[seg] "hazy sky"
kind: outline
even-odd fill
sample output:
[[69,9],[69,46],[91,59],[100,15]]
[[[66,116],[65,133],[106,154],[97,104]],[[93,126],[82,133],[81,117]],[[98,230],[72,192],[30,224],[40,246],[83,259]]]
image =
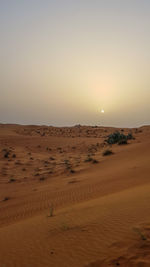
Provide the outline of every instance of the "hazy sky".
[[[30,124],[67,125],[77,124],[125,126],[137,126],[150,123],[150,0],[0,0],[0,122]],[[105,112],[101,113],[102,108]]]

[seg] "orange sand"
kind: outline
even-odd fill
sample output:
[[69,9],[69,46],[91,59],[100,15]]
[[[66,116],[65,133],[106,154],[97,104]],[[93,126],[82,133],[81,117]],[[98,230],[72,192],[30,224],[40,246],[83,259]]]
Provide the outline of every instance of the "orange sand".
[[[0,267],[18,267],[59,266],[63,267],[98,266],[150,266],[150,135],[150,126],[133,129],[124,129],[124,133],[132,132],[136,140],[130,140],[128,145],[116,145],[108,146],[105,140],[108,134],[114,132],[114,128],[94,127],[73,127],[59,128],[43,126],[32,126],[4,125],[0,124]],[[109,147],[115,154],[104,157],[102,153]],[[88,155],[99,162],[87,161]],[[54,210],[52,218],[50,215],[52,205]],[[7,156],[5,158],[5,152],[9,152]]]

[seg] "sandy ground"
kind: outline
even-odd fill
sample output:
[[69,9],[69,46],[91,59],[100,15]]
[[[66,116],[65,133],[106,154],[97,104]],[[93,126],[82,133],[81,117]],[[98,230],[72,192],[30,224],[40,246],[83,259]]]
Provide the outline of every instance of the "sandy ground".
[[[108,145],[105,141],[108,135],[117,129],[112,128],[79,126],[62,128],[39,126],[1,125],[0,124],[0,267],[29,267],[48,266],[75,267],[86,266],[90,267],[103,266],[150,266],[150,125],[136,129],[118,129],[126,134],[132,132],[135,139],[129,141],[127,145]],[[112,149],[113,155],[103,156],[103,152],[107,149]]]

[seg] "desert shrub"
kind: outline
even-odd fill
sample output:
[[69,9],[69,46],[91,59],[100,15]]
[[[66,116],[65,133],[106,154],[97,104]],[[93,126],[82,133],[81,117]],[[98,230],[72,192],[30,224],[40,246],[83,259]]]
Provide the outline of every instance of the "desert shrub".
[[92,163],[95,164],[99,163],[99,161],[95,159],[93,159]]
[[70,171],[70,173],[75,173],[75,172],[72,168],[72,166],[69,160],[65,159],[67,160],[64,160],[65,165],[66,169]]
[[2,150],[4,154],[4,158],[9,158],[10,152],[8,149],[4,149]]
[[137,232],[140,237],[143,241],[146,241],[147,239],[146,235],[142,233],[142,231],[138,228],[133,228],[134,231]]
[[49,214],[48,217],[52,217],[54,213],[54,207],[52,203],[50,206]]
[[51,151],[51,148],[47,147],[46,149],[47,151]]
[[3,201],[8,201],[10,198],[11,197],[4,197]]
[[118,145],[124,145],[128,144],[127,139],[121,139],[123,140],[119,140]]
[[45,177],[40,177],[39,179],[40,181],[44,181],[45,179]]
[[8,158],[9,156],[9,152],[6,152],[4,155],[5,158]]
[[103,157],[104,156],[112,155],[113,154],[112,150],[107,150],[109,149],[105,150],[103,153]]
[[44,162],[45,164],[49,164],[50,162],[46,160]]
[[21,160],[18,160],[14,163],[17,165],[21,165],[23,164],[19,161]]
[[70,169],[70,173],[75,173],[75,170],[74,169]]
[[11,178],[10,177],[9,183],[15,182],[16,180],[17,179]]
[[85,160],[85,162],[92,162],[93,160],[93,158],[88,155],[88,156]]
[[118,144],[116,143],[121,144],[127,144],[127,141],[133,139],[134,139],[132,135],[132,133],[130,133],[127,135],[124,134],[119,132],[120,131],[117,131],[109,135],[107,140],[106,140],[108,144]]
[[97,160],[93,158],[89,155],[88,156],[85,160],[85,162],[92,162],[94,164],[98,163],[98,160]]
[[52,157],[48,158],[51,160],[55,160],[56,159]]
[[127,138],[129,140],[135,139],[132,134],[133,133],[128,133]]
[[69,225],[65,222],[63,224],[62,222],[62,227],[61,227],[63,231],[66,231],[70,229]]

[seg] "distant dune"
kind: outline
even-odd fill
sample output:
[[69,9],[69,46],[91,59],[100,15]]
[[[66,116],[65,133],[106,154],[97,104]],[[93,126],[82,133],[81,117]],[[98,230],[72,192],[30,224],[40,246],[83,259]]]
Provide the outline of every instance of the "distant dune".
[[[128,129],[107,127],[81,126],[68,127],[28,126],[0,124],[0,266],[12,267],[47,266],[75,267],[86,266],[90,267],[103,266],[150,266],[150,145],[150,126],[145,126],[138,128]],[[109,145],[107,141],[109,135],[117,131],[126,136],[130,134],[133,138],[129,139],[126,144],[121,145],[115,144]]]

